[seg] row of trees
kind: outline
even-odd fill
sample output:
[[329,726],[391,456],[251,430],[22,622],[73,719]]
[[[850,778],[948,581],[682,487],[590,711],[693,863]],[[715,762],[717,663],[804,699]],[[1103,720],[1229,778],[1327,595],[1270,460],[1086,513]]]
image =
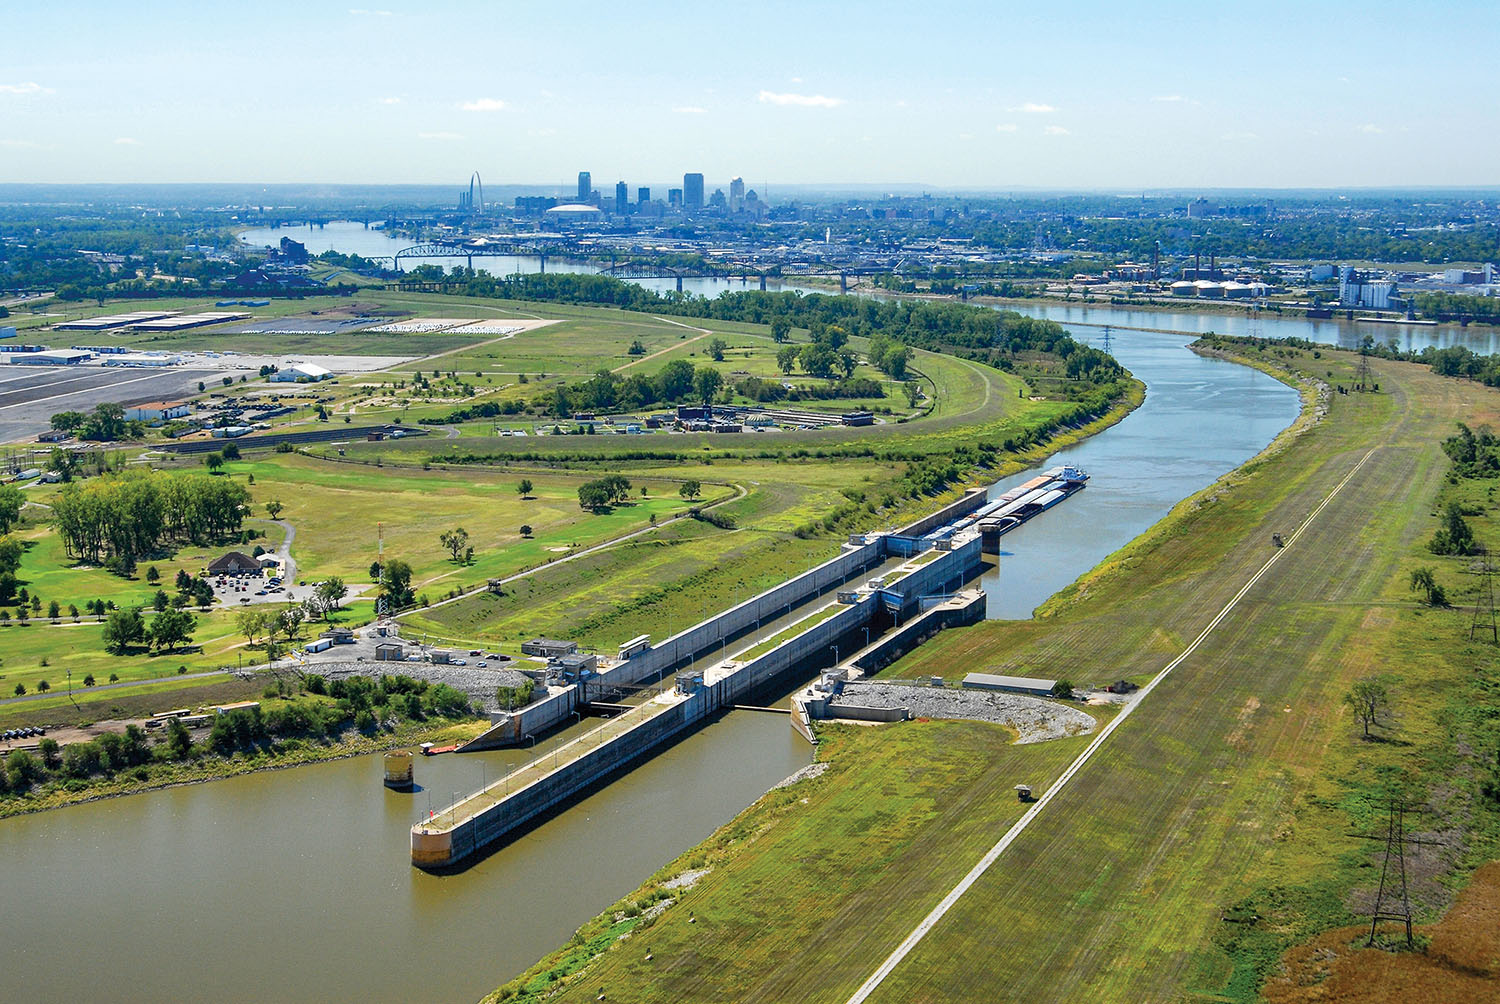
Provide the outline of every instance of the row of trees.
[[568,417],[577,412],[606,412],[618,409],[635,410],[694,401],[710,403],[722,386],[722,375],[714,366],[697,367],[685,360],[672,360],[652,376],[637,373],[623,377],[607,369],[601,369],[588,381],[558,387],[534,402],[533,406],[539,413]]
[[55,524],[70,557],[98,563],[111,556],[136,557],[162,553],[181,543],[210,544],[239,535],[249,502],[248,489],[236,482],[188,473],[141,471],[103,477],[81,484],[66,484],[54,503]]
[[184,609],[169,607],[157,612],[148,625],[139,608],[118,609],[110,613],[104,624],[102,635],[106,650],[117,655],[127,654],[134,648],[142,646],[161,652],[168,652],[191,643],[198,619]]

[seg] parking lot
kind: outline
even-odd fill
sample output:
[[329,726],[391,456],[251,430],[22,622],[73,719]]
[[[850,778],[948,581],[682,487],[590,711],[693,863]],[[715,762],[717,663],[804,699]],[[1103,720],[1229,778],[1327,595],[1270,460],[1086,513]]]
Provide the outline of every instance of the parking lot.
[[153,400],[173,399],[196,394],[199,382],[219,379],[228,374],[223,371],[178,367],[155,369],[93,365],[63,366],[32,366],[0,364],[0,443],[34,440],[37,435],[49,429],[51,416],[62,411],[86,411],[103,402],[130,403]]

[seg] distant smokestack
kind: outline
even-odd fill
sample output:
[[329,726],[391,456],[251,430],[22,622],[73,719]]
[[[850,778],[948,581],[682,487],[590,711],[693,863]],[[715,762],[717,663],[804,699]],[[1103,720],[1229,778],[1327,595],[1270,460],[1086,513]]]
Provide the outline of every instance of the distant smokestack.
[[1201,252],[1195,252],[1195,279],[1201,279]]
[[1216,252],[1211,252],[1210,279],[1217,279],[1216,258]]

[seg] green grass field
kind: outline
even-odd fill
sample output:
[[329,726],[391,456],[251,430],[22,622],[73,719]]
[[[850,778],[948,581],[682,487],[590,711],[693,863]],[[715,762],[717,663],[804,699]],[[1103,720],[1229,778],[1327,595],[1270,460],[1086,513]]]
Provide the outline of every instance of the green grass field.
[[[1271,554],[1270,532],[1295,529],[1372,448],[1370,460],[1190,659],[1162,684],[876,992],[879,1001],[1252,999],[1284,947],[1319,930],[1353,923],[1375,880],[1378,846],[1347,836],[1383,826],[1380,795],[1393,780],[1424,807],[1423,830],[1445,833],[1453,850],[1422,860],[1413,893],[1421,916],[1432,918],[1476,863],[1500,855],[1500,814],[1476,790],[1485,769],[1498,651],[1466,639],[1470,611],[1421,608],[1406,586],[1412,567],[1430,564],[1455,592],[1464,586],[1463,559],[1436,559],[1422,547],[1434,529],[1448,465],[1437,444],[1459,417],[1475,425],[1500,416],[1497,392],[1437,377],[1416,365],[1376,362],[1382,393],[1333,397],[1329,416],[1193,499],[1026,622],[994,622],[946,632],[888,671],[894,677],[1043,664],[1068,664],[1079,682],[1153,675],[1187,644]],[[1079,746],[996,749],[991,786],[951,764],[953,746],[982,740],[984,727],[954,723],[939,735],[904,726],[862,732],[857,750],[838,736],[823,749],[834,765],[805,801],[776,792],[683,861],[722,853],[722,860],[684,900],[700,922],[676,907],[604,955],[549,1000],[590,1000],[601,984],[620,1001],[792,999],[842,1002],[1009,825],[1008,786],[1020,779],[1041,786]],[[1381,742],[1364,742],[1341,699],[1356,677],[1387,675],[1395,692],[1395,714]],[[1349,356],[1325,351],[1321,361],[1296,351],[1268,361],[1348,378]],[[813,844],[771,839],[791,827],[823,838]],[[1482,540],[1493,536],[1488,506],[1473,522]],[[935,818],[943,824],[922,841],[910,834]]]

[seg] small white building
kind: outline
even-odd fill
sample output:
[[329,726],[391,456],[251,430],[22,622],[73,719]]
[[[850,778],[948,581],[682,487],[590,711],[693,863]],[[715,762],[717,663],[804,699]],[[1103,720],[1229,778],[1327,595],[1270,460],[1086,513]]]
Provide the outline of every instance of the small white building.
[[313,363],[303,362],[287,363],[270,376],[271,382],[316,382],[332,378],[333,374],[330,370]]

